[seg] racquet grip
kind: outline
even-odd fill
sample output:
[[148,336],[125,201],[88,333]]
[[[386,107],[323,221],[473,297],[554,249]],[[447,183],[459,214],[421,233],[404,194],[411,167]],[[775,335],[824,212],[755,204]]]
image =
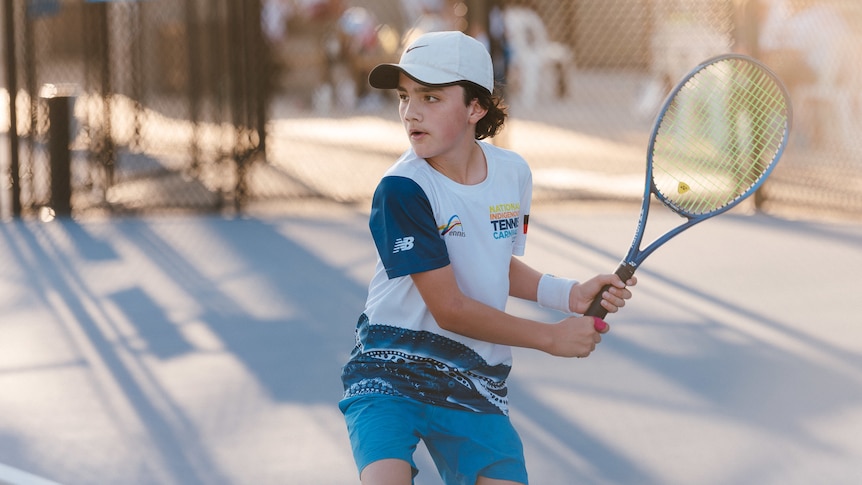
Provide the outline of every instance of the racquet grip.
[[[611,285],[605,285],[596,296],[584,316],[595,316],[604,319],[608,312],[601,304],[603,293],[610,289]],[[621,278],[624,283],[634,275],[636,268],[634,265],[624,262],[617,267],[615,274]]]

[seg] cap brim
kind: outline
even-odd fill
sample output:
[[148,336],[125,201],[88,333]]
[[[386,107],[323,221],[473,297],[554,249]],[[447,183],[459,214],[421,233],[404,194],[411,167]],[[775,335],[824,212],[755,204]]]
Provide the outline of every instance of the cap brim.
[[404,71],[396,64],[380,64],[371,71],[368,79],[371,86],[378,89],[393,89],[397,88],[400,73]]

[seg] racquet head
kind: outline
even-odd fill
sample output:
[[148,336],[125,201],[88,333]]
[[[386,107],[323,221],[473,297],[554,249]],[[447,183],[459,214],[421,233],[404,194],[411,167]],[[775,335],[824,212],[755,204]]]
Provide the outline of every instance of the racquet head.
[[787,143],[792,115],[789,97],[782,83],[766,66],[748,56],[729,54],[707,60],[689,73],[668,96],[656,121],[648,151],[648,175],[651,179],[651,190],[657,199],[682,216],[690,218],[708,217],[727,210],[753,193],[763,182],[777,163]]
[[[766,66],[748,56],[728,54],[707,60],[688,73],[668,95],[656,120],[647,153],[647,174],[643,203],[636,233],[627,255],[615,272],[624,281],[628,280],[647,256],[670,239],[691,226],[728,210],[755,192],[767,178],[780,158],[789,138],[792,115],[789,97],[782,83]],[[644,248],[641,243],[649,211],[651,195],[678,214],[686,218],[686,222],[668,231]],[[585,314],[602,318],[608,313],[601,305],[600,296],[610,287],[606,286],[598,294]]]

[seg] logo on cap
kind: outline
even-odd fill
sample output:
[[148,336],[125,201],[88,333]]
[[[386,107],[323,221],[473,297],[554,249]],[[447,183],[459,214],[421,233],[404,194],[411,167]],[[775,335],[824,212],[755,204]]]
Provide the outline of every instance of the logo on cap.
[[428,45],[426,44],[424,45],[412,46],[405,51],[405,53],[408,53],[416,49],[423,47],[427,47]]

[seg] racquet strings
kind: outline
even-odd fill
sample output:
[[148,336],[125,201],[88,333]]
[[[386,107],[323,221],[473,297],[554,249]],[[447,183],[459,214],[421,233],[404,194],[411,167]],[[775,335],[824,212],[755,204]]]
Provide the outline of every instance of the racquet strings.
[[770,75],[759,65],[737,58],[726,58],[704,67],[688,79],[670,101],[656,131],[651,159],[653,182],[659,198],[677,212],[692,218],[717,211],[748,194],[769,171],[780,155],[786,133],[789,129],[790,106],[783,90]]

